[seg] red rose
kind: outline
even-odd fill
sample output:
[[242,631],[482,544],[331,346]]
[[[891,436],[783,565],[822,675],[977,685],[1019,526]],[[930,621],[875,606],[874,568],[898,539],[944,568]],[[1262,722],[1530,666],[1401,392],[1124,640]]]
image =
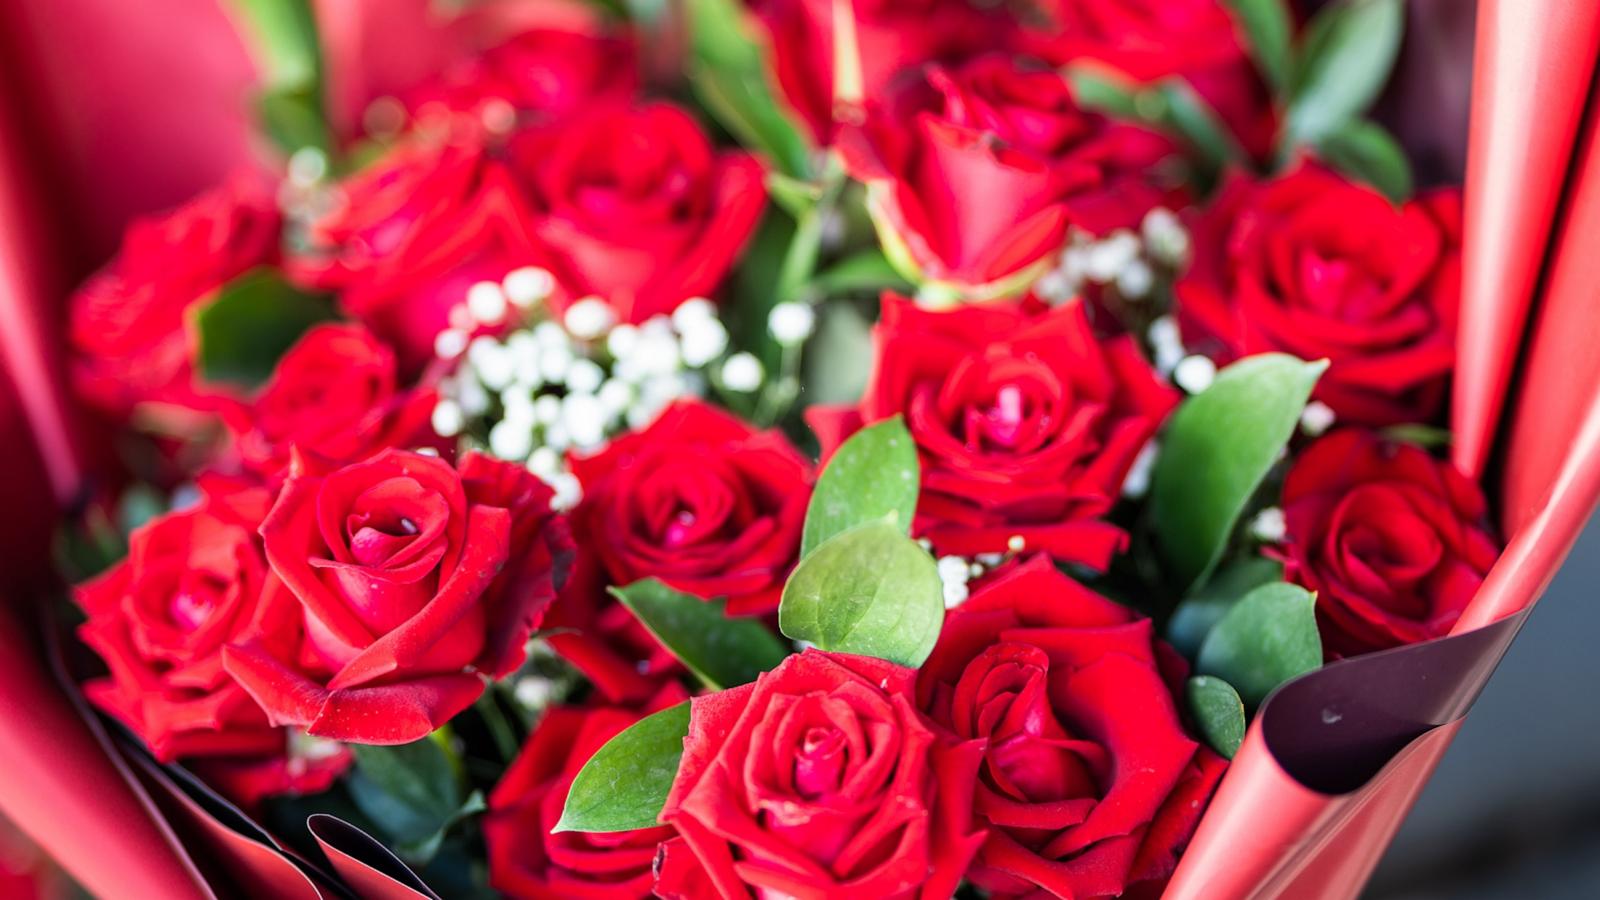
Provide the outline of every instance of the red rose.
[[636,92],[639,73],[632,40],[576,27],[538,27],[524,32],[447,70],[443,75],[408,94],[403,102],[414,118],[425,125],[439,118],[466,117],[481,125],[485,117],[498,115],[493,107],[500,105],[507,113],[515,111],[537,125],[562,120],[592,105],[627,100]]
[[1460,294],[1460,192],[1441,192],[1396,206],[1375,191],[1310,164],[1289,175],[1259,184],[1238,176],[1228,183],[1194,227],[1194,264],[1175,290],[1185,343],[1222,363],[1259,352],[1282,351],[1310,360],[1328,358],[1331,364],[1320,380],[1314,394],[1347,422],[1372,425],[1432,421],[1439,415],[1454,358],[1454,338]]
[[1435,459],[1422,450],[1360,429],[1339,430],[1307,447],[1289,470],[1282,495],[1287,534],[1282,549],[1287,579],[1317,593],[1316,606],[1325,648],[1333,658],[1437,638],[1449,632],[1497,559],[1499,548],[1486,523],[1487,507],[1481,491],[1448,463]]
[[[579,666],[609,697],[636,700],[654,688],[651,676],[677,668],[626,610],[604,595],[605,588],[655,576],[676,589],[708,599],[726,598],[729,615],[757,615],[775,612],[787,574],[795,563],[812,481],[811,466],[778,431],[759,432],[733,416],[698,401],[683,401],[668,408],[646,430],[619,437],[596,456],[572,459],[572,470],[583,486],[584,499],[572,513],[572,525],[581,551],[573,579],[550,620],[577,633],[551,635],[551,646]],[[642,675],[632,660],[648,660]]]
[[298,278],[316,286],[339,291],[341,305],[397,349],[403,366],[413,372],[433,356],[434,337],[448,325],[450,309],[462,303],[470,286],[483,281],[499,282],[513,269],[546,264],[545,252],[532,234],[532,217],[506,168],[478,141],[457,134],[444,143],[421,137],[401,145],[339,188],[333,210],[312,224],[308,237],[309,247],[294,263]]
[[238,489],[221,482],[207,482],[205,495],[198,507],[166,514],[133,531],[128,558],[76,591],[87,618],[78,633],[106,661],[110,675],[85,684],[88,699],[132,729],[162,762],[182,758],[241,778],[223,779],[224,788],[239,801],[249,802],[271,793],[310,791],[325,785],[348,761],[340,753],[309,760],[287,753],[289,738],[224,671],[222,656],[226,644],[249,640],[285,651],[292,643],[297,627],[295,601],[268,566],[255,531],[271,497],[263,488]]
[[280,216],[271,194],[242,178],[202,195],[167,215],[134,222],[125,234],[119,255],[78,290],[71,300],[69,339],[73,349],[73,378],[78,391],[95,406],[122,416],[138,404],[149,402],[208,409],[215,390],[197,383],[193,364],[197,345],[191,317],[223,284],[254,267],[274,264],[279,256]]
[[394,353],[361,326],[328,324],[312,328],[279,360],[272,376],[252,403],[227,412],[225,418],[235,439],[235,451],[246,468],[266,477],[278,473],[287,463],[293,446],[330,460],[353,462],[386,447],[406,447],[433,437],[427,424],[435,398],[430,390],[401,390]]
[[975,791],[975,822],[989,832],[967,877],[998,896],[1102,897],[1120,895],[1130,884],[1169,877],[1227,763],[1186,735],[1171,685],[1186,675],[1181,657],[1154,637],[1152,622],[1063,576],[1047,558],[1040,555],[988,582],[948,617],[935,650],[917,674],[917,703],[935,722],[986,748]]
[[[928,62],[956,62],[1004,44],[1015,22],[997,6],[982,10],[962,0],[862,0],[852,3],[864,98],[877,98],[887,91],[897,76]],[[777,81],[783,93],[819,143],[829,143],[835,134],[834,57],[834,17],[839,6],[832,0],[751,0],[750,6],[769,32],[772,58]]]
[[654,881],[653,866],[660,843],[675,836],[671,828],[662,826],[616,833],[550,832],[560,817],[572,782],[581,768],[601,746],[642,717],[688,699],[681,686],[673,684],[661,690],[642,710],[613,707],[552,707],[546,710],[519,754],[491,793],[483,826],[492,888],[516,900],[635,900],[652,896]]
[[902,414],[922,461],[922,490],[914,530],[943,552],[961,555],[1006,551],[1013,535],[1056,558],[1102,569],[1127,540],[1119,528],[1100,520],[1115,503],[1130,465],[1177,400],[1175,393],[1149,368],[1131,338],[1096,339],[1079,301],[1038,313],[1013,305],[968,306],[947,311],[926,311],[907,299],[885,295],[881,319],[873,333],[878,352],[867,389],[857,408],[812,408],[807,417],[828,453],[863,424]]
[[1156,186],[1152,168],[1174,151],[1170,141],[1154,132],[1116,122],[1079,108],[1064,77],[1053,70],[1028,68],[1008,56],[986,56],[954,69],[928,65],[921,77],[867,107],[866,124],[842,131],[838,143],[849,172],[869,185],[869,203],[888,247],[907,253],[930,279],[978,287],[1024,278],[1062,246],[1070,224],[1098,234],[1120,226],[1136,225],[1146,211],[1168,199],[1168,192]]
[[913,705],[914,670],[876,659],[809,650],[786,660],[754,683],[694,699],[680,767],[660,819],[679,830],[685,845],[665,852],[659,878],[667,886],[683,883],[686,869],[698,864],[721,897],[800,897],[945,898],[952,895],[983,836],[970,828],[971,793],[982,743],[958,741],[928,721]]
[[[521,662],[522,644],[554,590],[548,580],[506,568],[521,515],[547,516],[547,511],[498,505],[510,501],[478,468],[504,468],[510,464],[468,457],[460,474],[438,458],[393,449],[331,471],[311,458],[296,456],[288,479],[260,529],[270,566],[299,600],[305,631],[304,645],[288,656],[250,641],[226,648],[225,666],[277,723],[302,725],[312,735],[363,743],[403,743],[423,737],[476,699],[487,676],[505,675]],[[518,559],[538,549],[518,546]]]
[[753,156],[740,151],[719,150],[686,112],[666,103],[637,106],[607,106],[553,129],[530,132],[513,142],[512,151],[521,181],[538,216],[536,232],[556,258],[553,270],[570,296],[599,295],[631,324],[674,310],[685,299],[711,294],[731,267],[759,221],[764,204],[763,169]]
[[1247,151],[1259,159],[1270,153],[1278,125],[1269,92],[1257,74],[1234,15],[1218,0],[1163,0],[1157,4],[1141,0],[1047,0],[1042,6],[1049,22],[1032,48],[1057,65],[1090,61],[1100,63],[1137,82],[1153,82],[1172,75],[1185,79],[1220,116]]

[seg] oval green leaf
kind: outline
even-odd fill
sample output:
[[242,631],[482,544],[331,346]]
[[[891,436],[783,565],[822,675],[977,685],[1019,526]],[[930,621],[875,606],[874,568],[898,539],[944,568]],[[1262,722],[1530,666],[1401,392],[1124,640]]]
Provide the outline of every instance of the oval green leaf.
[[1326,361],[1308,363],[1284,354],[1263,354],[1244,358],[1223,369],[1209,388],[1184,402],[1169,423],[1152,476],[1150,512],[1159,551],[1176,585],[1190,586],[1202,581],[1219,560],[1238,518],[1294,432],[1300,416]]
[[920,484],[920,469],[915,445],[900,416],[895,416],[862,429],[848,439],[837,449],[819,478],[810,500],[804,524],[800,554],[803,559],[832,537],[863,524],[892,518],[903,534],[909,529],[915,510]]
[[1323,652],[1314,611],[1314,595],[1295,585],[1281,582],[1258,586],[1234,605],[1205,637],[1196,664],[1197,673],[1216,676],[1230,682],[1248,708],[1255,709],[1277,685],[1322,666]]
[[1264,80],[1279,96],[1287,88],[1290,73],[1292,20],[1285,0],[1224,0],[1231,13]]
[[1413,178],[1409,162],[1397,140],[1384,128],[1370,121],[1356,120],[1347,123],[1323,138],[1319,145],[1322,157],[1336,168],[1355,179],[1371,185],[1395,203],[1403,202],[1412,194]]
[[632,612],[658,640],[710,688],[717,690],[753,681],[761,674],[777,666],[790,652],[789,647],[756,618],[727,618],[723,599],[706,600],[674,589],[651,577],[620,588],[614,587],[609,591]]
[[943,622],[944,610],[941,584],[933,558],[888,520],[865,524],[828,540],[800,562],[785,586],[779,610],[780,631],[792,639],[809,641],[821,649],[876,657],[912,667],[919,666],[931,653]]
[[199,309],[196,315],[199,371],[205,379],[254,387],[266,381],[280,357],[313,325],[335,318],[330,305],[321,298],[300,291],[287,283],[280,274],[268,269],[254,269],[223,286],[215,299]]
[[689,74],[692,86],[703,104],[742,144],[763,153],[785,174],[803,180],[811,176],[813,147],[796,122],[796,117],[783,105],[772,89],[763,46],[749,31],[747,10],[735,0],[688,0],[687,15],[692,44]]
[[1219,754],[1231,760],[1242,743],[1246,728],[1245,708],[1237,692],[1225,680],[1211,676],[1194,676],[1187,681],[1185,695],[1191,717],[1207,744]]
[[1234,604],[1259,585],[1283,580],[1282,563],[1254,555],[1223,566],[1203,584],[1180,602],[1167,625],[1167,638],[1174,648],[1191,660],[1195,658],[1206,635]]
[[689,723],[690,703],[686,701],[641,719],[603,745],[578,772],[569,790],[561,817],[551,831],[620,832],[655,826],[678,770]]
[[1287,117],[1287,133],[1293,144],[1319,144],[1322,138],[1366,112],[1388,80],[1398,54],[1404,27],[1404,6],[1401,0],[1347,0],[1326,7],[1307,25],[1293,80],[1292,94]]

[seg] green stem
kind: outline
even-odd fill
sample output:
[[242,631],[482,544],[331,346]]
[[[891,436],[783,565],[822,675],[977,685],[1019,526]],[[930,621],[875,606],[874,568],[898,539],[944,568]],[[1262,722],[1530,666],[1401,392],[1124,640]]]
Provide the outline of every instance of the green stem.
[[520,748],[515,732],[496,698],[494,685],[490,684],[475,704],[490,733],[502,758],[509,763],[517,754]]

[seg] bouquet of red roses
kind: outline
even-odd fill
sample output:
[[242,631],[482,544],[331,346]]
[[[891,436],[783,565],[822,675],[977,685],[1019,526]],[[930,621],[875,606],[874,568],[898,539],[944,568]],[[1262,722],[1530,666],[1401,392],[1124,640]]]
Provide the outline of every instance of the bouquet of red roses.
[[[1400,0],[1340,0],[1309,11],[1278,0],[927,2],[805,0],[488,4],[427,25],[431,59],[408,77],[351,78],[353,21],[308,3],[232,3],[259,72],[260,158],[176,209],[134,222],[114,258],[70,295],[60,382],[38,310],[16,300],[3,356],[57,497],[71,504],[57,569],[77,584],[45,619],[45,655],[79,706],[59,708],[65,755],[138,822],[110,859],[145,859],[136,892],[304,897],[869,897],[1353,896],[1599,493],[1595,372],[1571,370],[1594,326],[1573,244],[1595,231],[1592,125],[1578,138],[1600,16],[1579,11],[1559,36],[1480,12],[1469,209],[1443,166],[1404,148],[1372,110],[1404,93],[1393,72],[1408,22]],[[1520,144],[1503,58],[1566,60],[1565,132]],[[73,861],[61,823],[107,821],[76,803],[52,822],[25,781],[39,757],[25,750],[6,807],[97,891],[133,890],[120,861]],[[1510,146],[1545,173],[1538,190],[1512,190]],[[26,266],[0,272],[19,298],[46,291]],[[17,662],[16,695],[34,695],[44,662]],[[1536,317],[1528,313],[1547,242],[1557,248]],[[9,245],[25,199],[5,194],[0,225]],[[1502,408],[1510,410],[1497,468],[1485,465]],[[93,422],[67,417],[69,391]]]

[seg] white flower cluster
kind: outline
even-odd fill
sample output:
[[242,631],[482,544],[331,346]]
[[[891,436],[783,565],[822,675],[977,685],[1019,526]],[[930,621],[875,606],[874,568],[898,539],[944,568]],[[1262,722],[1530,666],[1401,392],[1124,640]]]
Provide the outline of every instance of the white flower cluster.
[[[1014,535],[1009,539],[1006,553],[980,553],[970,559],[955,555],[943,555],[936,560],[936,567],[942,586],[943,598],[946,609],[954,609],[970,598],[969,582],[984,575],[988,570],[998,567],[1025,549],[1025,541],[1020,535]],[[917,540],[925,551],[932,552],[932,544],[926,538]]]
[[1190,239],[1179,218],[1172,211],[1159,207],[1151,210],[1143,219],[1139,230],[1117,229],[1098,239],[1075,229],[1055,265],[1035,282],[1034,293],[1049,303],[1060,304],[1078,294],[1086,283],[1114,287],[1118,295],[1128,302],[1139,302],[1150,296],[1160,274],[1179,271],[1186,264],[1190,249]]
[[[550,272],[530,267],[512,271],[501,283],[485,282],[473,285],[434,343],[437,357],[457,363],[453,373],[443,379],[431,422],[437,434],[482,443],[497,458],[521,462],[555,488],[557,508],[568,508],[581,498],[580,486],[565,465],[565,451],[595,452],[617,433],[645,426],[674,399],[705,394],[709,372],[721,361],[721,383],[731,388],[759,389],[763,376],[758,362],[747,354],[728,355],[729,336],[710,301],[699,297],[684,302],[669,316],[656,316],[638,325],[619,323],[613,309],[598,296],[573,301],[558,319],[544,303],[556,286]],[[523,324],[500,337],[476,333],[483,326],[501,326],[514,310]],[[744,371],[754,362],[756,372]]]

